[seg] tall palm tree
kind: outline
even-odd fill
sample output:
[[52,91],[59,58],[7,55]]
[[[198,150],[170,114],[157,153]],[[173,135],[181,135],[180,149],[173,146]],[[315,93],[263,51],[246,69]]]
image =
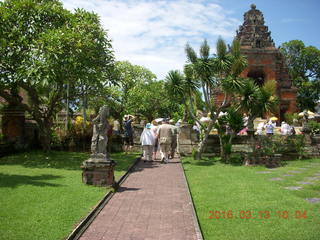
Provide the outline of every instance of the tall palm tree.
[[[220,112],[230,104],[232,98],[230,96],[239,90],[241,86],[241,82],[238,76],[246,66],[246,62],[240,53],[240,46],[237,41],[233,42],[231,49],[228,50],[224,41],[220,38],[217,42],[216,46],[217,52],[215,55],[210,55],[210,48],[206,40],[202,44],[200,47],[200,53],[199,57],[190,45],[188,43],[185,49],[189,65],[191,78],[200,83],[204,98],[206,111],[211,113],[211,118],[212,120],[204,130],[202,136],[203,136],[199,144],[197,159],[200,159],[203,151],[207,142],[208,137],[211,130],[218,117]],[[214,98],[217,88],[224,93],[224,99],[221,105],[217,106]]]

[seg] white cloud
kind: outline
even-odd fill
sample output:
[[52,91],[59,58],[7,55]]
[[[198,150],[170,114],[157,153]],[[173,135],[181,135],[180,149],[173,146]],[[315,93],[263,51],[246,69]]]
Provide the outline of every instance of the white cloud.
[[228,16],[228,11],[224,10],[220,5],[200,0],[196,1],[186,0],[179,0],[175,1],[165,0],[157,0],[153,1],[147,0],[97,0],[93,1],[83,0],[62,0],[66,8],[71,10],[75,8],[83,8],[87,10],[96,12],[101,18],[102,25],[108,30],[109,37],[113,40],[113,45],[117,60],[128,60],[132,63],[142,65],[148,68],[157,75],[159,79],[164,78],[168,71],[174,69],[181,69],[185,61],[184,47],[187,41],[196,48],[200,45],[205,37],[213,47],[218,36],[225,38],[230,40],[235,34],[235,30],[240,23],[239,21]]

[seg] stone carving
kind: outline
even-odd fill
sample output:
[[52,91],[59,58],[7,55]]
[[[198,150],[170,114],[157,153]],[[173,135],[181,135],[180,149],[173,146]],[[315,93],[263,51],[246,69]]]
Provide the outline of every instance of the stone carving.
[[[241,41],[241,45],[244,46],[250,46],[254,48],[269,47],[273,47],[275,46],[273,40],[272,40],[270,31],[268,31],[268,27],[264,25],[264,18],[262,12],[256,9],[256,7],[253,3],[250,10],[244,14],[244,22],[242,26],[241,25],[237,34],[236,38]],[[257,44],[257,40],[259,40],[259,44]]]
[[110,127],[109,122],[108,124],[107,118],[109,114],[109,109],[106,105],[100,108],[100,110],[98,116],[92,120],[93,126],[93,133],[91,145],[91,149],[92,155],[93,157],[98,155],[103,156],[107,156],[107,150],[108,136],[107,134]]
[[108,136],[108,131],[110,126],[107,120],[109,113],[109,109],[106,105],[100,108],[98,116],[92,120],[93,126],[93,133],[91,145],[91,151],[92,153],[89,159],[83,162],[82,167],[83,171],[82,175],[82,179],[84,183],[98,186],[109,186],[114,184],[114,166],[117,164],[112,160],[110,159],[107,152]]
[[310,133],[310,129],[308,125],[308,123],[309,115],[307,110],[305,110],[303,111],[302,126],[302,132],[306,134],[309,134]]

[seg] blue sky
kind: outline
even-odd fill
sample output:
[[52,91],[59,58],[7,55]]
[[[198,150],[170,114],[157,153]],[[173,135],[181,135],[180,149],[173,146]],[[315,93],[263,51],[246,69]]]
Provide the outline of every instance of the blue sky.
[[214,47],[217,39],[220,35],[227,43],[231,42],[238,28],[243,22],[243,14],[250,9],[250,6],[253,2],[264,15],[265,23],[269,28],[272,37],[277,47],[284,42],[296,39],[302,40],[307,45],[313,45],[320,49],[320,0],[254,0],[152,0],[61,0],[67,9],[81,8],[98,13],[104,28],[108,30],[108,35],[113,41],[113,47],[115,51],[116,60],[127,60],[134,64],[145,66],[157,75],[159,79],[163,79],[169,70],[176,69],[182,70],[185,60],[184,46],[188,42],[197,50],[203,39],[207,39],[214,53]]

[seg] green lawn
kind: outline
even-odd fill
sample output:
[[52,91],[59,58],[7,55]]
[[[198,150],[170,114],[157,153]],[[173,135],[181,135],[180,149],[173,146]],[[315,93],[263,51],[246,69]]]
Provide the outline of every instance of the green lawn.
[[[183,158],[183,164],[204,236],[206,240],[216,239],[229,240],[320,240],[320,203],[312,204],[306,201],[305,198],[320,198],[320,179],[313,182],[316,184],[308,185],[298,184],[299,181],[307,181],[305,177],[311,177],[320,172],[320,159],[316,159],[288,162],[285,166],[264,174],[257,172],[269,170],[263,167],[251,167],[228,165],[223,164],[215,159],[208,159],[200,161],[196,161],[191,158]],[[283,189],[288,186],[302,186],[303,188],[298,191]],[[285,180],[279,181],[271,181],[270,178],[282,178]],[[301,173],[291,173],[288,171],[301,171]],[[285,176],[284,178],[283,174],[291,174],[295,176]],[[310,165],[313,163],[319,163],[319,165]],[[307,169],[298,169],[307,166]]]
[[[81,171],[80,166],[83,161],[90,156],[85,153],[63,152],[52,152],[48,154],[37,152],[18,154],[6,157],[0,158],[0,240],[55,240],[64,239],[73,229],[82,218],[86,216],[89,212],[102,198],[111,188],[88,186],[81,182]],[[116,179],[119,179],[134,162],[138,155],[134,154],[125,155],[120,153],[110,155],[117,163],[115,173]]]

